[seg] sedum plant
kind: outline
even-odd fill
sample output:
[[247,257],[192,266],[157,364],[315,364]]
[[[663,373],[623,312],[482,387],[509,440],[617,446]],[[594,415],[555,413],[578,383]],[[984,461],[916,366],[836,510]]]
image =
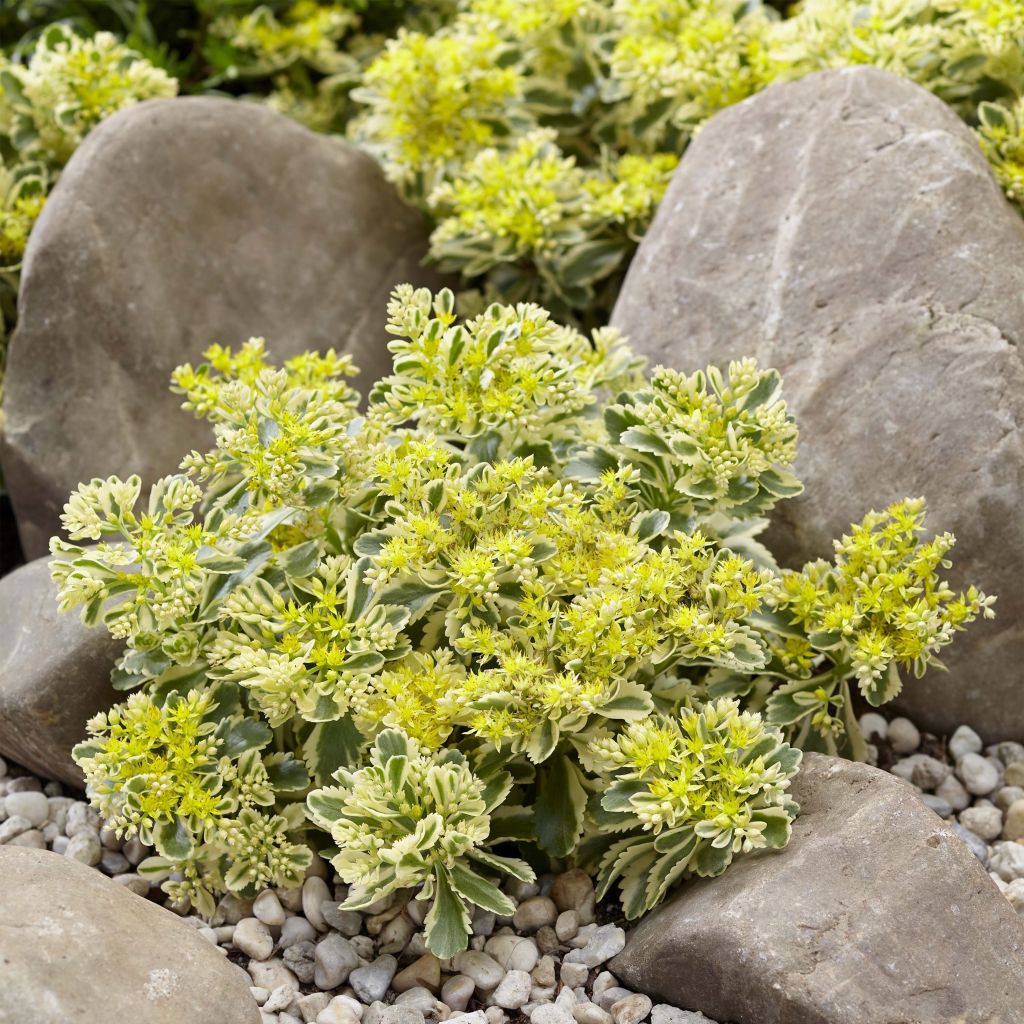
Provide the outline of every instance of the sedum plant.
[[1008,199],[1019,208],[1024,209],[1024,95],[1012,107],[986,101],[980,105],[978,135],[981,146],[991,163],[997,179]]
[[56,171],[64,165],[89,131],[103,119],[124,108],[147,99],[176,96],[177,82],[108,33],[98,33],[92,38],[82,38],[58,25],[43,34],[27,63],[7,62],[0,71],[0,128],[20,157],[40,161]]
[[0,394],[8,330],[15,321],[18,274],[30,232],[60,171],[87,133],[105,118],[126,107],[150,98],[175,96],[177,82],[106,31],[84,39],[59,24],[43,32],[27,60],[11,59],[0,53]]
[[[461,0],[459,14],[433,32],[400,33],[368,67],[353,99],[364,107],[349,124],[350,136],[377,156],[410,201],[424,208],[436,223],[430,254],[445,270],[459,270],[468,284],[487,295],[542,302],[564,317],[601,322],[610,310],[634,244],[648,226],[679,156],[707,117],[773,83],[825,69],[867,63],[910,78],[939,96],[973,127],[1003,187],[1015,203],[1020,187],[1019,114],[1013,111],[1024,95],[1024,10],[1019,0],[801,0],[783,15],[758,0],[564,0]],[[622,182],[628,198],[615,216],[588,200],[591,190],[613,190]]]
[[355,368],[335,352],[298,356],[275,369],[260,338],[234,351],[217,346],[173,375],[186,409],[210,422],[216,443],[144,493],[138,477],[92,480],[71,495],[62,521],[71,539],[51,542],[61,605],[126,641],[113,683],[131,696],[94,722],[75,753],[94,801],[113,828],[157,846],[143,870],[166,878],[167,892],[210,913],[217,896],[297,883],[314,850],[329,858],[350,888],[347,906],[359,909],[400,888],[427,903],[427,944],[441,957],[466,947],[471,906],[507,914],[503,877],[526,879],[548,861],[580,863],[597,875],[602,894],[618,887],[628,917],[649,910],[686,877],[718,874],[746,850],[785,845],[797,807],[787,791],[803,750],[862,751],[850,687],[875,706],[893,698],[905,673],[920,674],[992,600],[974,589],[957,594],[940,579],[953,538],[924,539],[924,504],[912,500],[868,516],[837,544],[835,561],[782,572],[757,538],[775,504],[801,490],[791,470],[798,436],[775,373],[746,360],[689,374],[659,367],[648,378],[622,338],[607,328],[585,336],[533,304],[495,305],[460,323],[453,293],[397,287],[388,309],[394,370],[371,389],[364,411],[347,381]]

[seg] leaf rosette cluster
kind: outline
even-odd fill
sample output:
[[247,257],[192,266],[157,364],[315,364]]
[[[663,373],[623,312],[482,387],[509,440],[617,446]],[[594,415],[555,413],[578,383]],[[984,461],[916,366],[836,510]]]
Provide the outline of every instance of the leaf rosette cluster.
[[837,544],[835,561],[782,572],[757,538],[775,504],[801,489],[792,472],[798,434],[776,374],[747,361],[687,374],[659,367],[648,377],[622,337],[604,328],[587,337],[533,304],[495,305],[460,323],[452,295],[400,286],[388,306],[394,372],[377,383],[361,411],[346,356],[306,354],[274,368],[260,338],[234,352],[217,346],[173,376],[185,408],[211,422],[217,443],[144,493],[139,478],[92,480],[71,495],[62,521],[71,539],[51,543],[61,605],[127,642],[113,681],[129,699],[90,724],[90,736],[76,751],[93,799],[113,828],[155,844],[158,854],[143,870],[167,877],[167,891],[209,913],[218,895],[296,884],[315,850],[331,858],[359,908],[400,887],[427,902],[428,942],[443,957],[466,946],[470,906],[507,913],[502,876],[526,879],[543,859],[587,865],[606,892],[618,885],[629,917],[653,907],[679,881],[724,870],[736,854],[785,844],[796,806],[786,792],[803,750],[861,751],[850,687],[877,705],[893,697],[905,672],[919,675],[971,620],[990,613],[991,598],[943,583],[952,537],[924,538],[924,503],[910,500],[868,516]]

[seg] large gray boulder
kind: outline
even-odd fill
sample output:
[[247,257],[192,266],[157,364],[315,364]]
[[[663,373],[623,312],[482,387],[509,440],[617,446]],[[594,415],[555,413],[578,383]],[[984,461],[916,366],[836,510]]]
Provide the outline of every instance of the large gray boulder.
[[0,454],[27,558],[43,554],[68,494],[84,479],[139,471],[146,482],[175,469],[189,449],[210,447],[210,429],[179,409],[181,399],[168,393],[170,372],[215,342],[236,347],[252,335],[265,337],[271,353],[281,359],[308,348],[334,347],[355,356],[364,388],[391,366],[385,329],[387,294],[396,283],[437,284],[437,276],[418,267],[427,247],[427,227],[420,215],[402,203],[373,160],[337,139],[316,134],[258,105],[210,98],[186,98],[143,103],[111,118],[93,132],[70,161],[32,233],[21,280],[18,327],[10,348],[5,385],[5,428]]
[[48,779],[56,779],[82,789],[85,778],[69,756],[73,746],[85,738],[85,724],[93,715],[112,706],[120,697],[110,684],[111,671],[123,648],[122,642],[112,640],[104,627],[90,628],[83,625],[77,612],[59,613],[57,606],[57,587],[50,577],[46,558],[36,560],[0,579],[0,753]]
[[225,958],[193,928],[162,907],[141,898],[86,865],[47,851],[1,846],[0,855],[0,1024],[95,1024],[126,1020],[138,1024],[259,1024],[260,1015],[243,971]]
[[801,454],[795,469],[807,487],[803,497],[779,505],[769,543],[790,564],[832,555],[831,541],[867,512],[905,496],[926,496],[933,528],[956,532],[954,586],[974,582],[999,596],[996,623],[977,623],[943,656],[952,671],[908,681],[902,706],[915,722],[942,733],[968,722],[987,739],[1024,738],[1024,690],[1019,683],[1024,654],[1024,435],[1024,369],[1017,346],[1024,337],[1024,223],[1003,197],[972,134],[945,105],[917,86],[883,71],[865,67],[825,72],[773,88],[712,118],[689,148],[631,267],[612,319],[650,359],[689,370],[747,355],[778,368],[801,430]]
[[687,883],[678,898],[641,922],[610,967],[623,984],[683,1008],[698,1008],[717,1020],[749,1024],[1007,1024],[1019,1020],[1024,1000],[1024,924],[967,847],[902,781],[875,768],[809,753],[791,791],[802,807],[786,849],[738,857],[722,877]]

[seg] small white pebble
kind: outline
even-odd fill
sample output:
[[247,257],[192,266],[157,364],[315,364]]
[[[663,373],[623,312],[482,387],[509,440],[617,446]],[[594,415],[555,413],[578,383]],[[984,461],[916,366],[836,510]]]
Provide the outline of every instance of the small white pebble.
[[286,919],[284,910],[277,895],[273,890],[267,889],[260,893],[253,902],[253,916],[268,927],[279,927],[283,925]]
[[266,960],[271,956],[274,948],[274,940],[266,924],[254,917],[243,918],[235,927],[232,940],[234,947],[252,958],[259,961]]
[[899,754],[909,754],[918,749],[921,741],[920,733],[916,726],[906,718],[898,717],[888,722],[887,738],[894,753]]
[[562,963],[560,971],[560,979],[563,984],[573,989],[586,984],[587,977],[589,976],[589,969],[584,964],[572,963]]
[[999,784],[999,772],[990,761],[977,753],[967,753],[957,761],[956,773],[963,783],[968,792],[980,796],[985,796],[993,792]]
[[866,740],[871,741],[874,737],[885,741],[888,731],[888,723],[883,716],[875,712],[869,712],[862,715],[859,720],[859,724],[862,732]]
[[984,745],[979,735],[967,725],[960,725],[950,738],[947,745],[951,758],[956,762],[967,753],[980,753]]
[[29,820],[33,828],[40,828],[48,822],[50,810],[49,802],[44,793],[33,791],[11,793],[5,799],[6,808],[9,816],[19,815]]

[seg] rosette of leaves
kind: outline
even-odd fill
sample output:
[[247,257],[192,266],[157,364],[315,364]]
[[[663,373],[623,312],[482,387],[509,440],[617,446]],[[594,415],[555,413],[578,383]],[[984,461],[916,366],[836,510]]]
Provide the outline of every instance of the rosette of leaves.
[[362,910],[400,888],[417,889],[417,900],[433,900],[425,918],[427,946],[439,957],[450,957],[468,946],[471,906],[509,917],[516,906],[487,876],[508,876],[527,882],[534,880],[534,871],[522,860],[497,855],[487,849],[491,813],[501,803],[513,785],[508,773],[494,773],[486,783],[471,771],[464,756],[454,749],[430,755],[399,730],[385,730],[376,737],[365,766],[357,771],[341,769],[333,776],[339,785],[312,791],[307,800],[312,821],[330,834],[339,850],[330,860],[340,875],[351,887],[344,909]]
[[799,725],[798,738],[806,742],[823,737],[833,750],[837,735],[852,743],[854,752],[860,754],[860,732],[852,727],[851,684],[855,683],[864,700],[876,707],[894,699],[902,689],[901,670],[920,678],[930,666],[943,667],[938,654],[976,616],[993,617],[992,601],[973,586],[958,594],[939,576],[939,570],[951,566],[947,555],[956,540],[947,532],[925,541],[925,504],[923,499],[907,499],[879,512],[871,512],[845,536],[835,542],[836,556],[832,565],[820,560],[780,575],[762,621],[779,632],[773,648],[773,669],[786,679],[766,701],[767,721],[790,729]]
[[151,98],[166,98],[178,94],[177,81],[109,33],[98,33],[90,39],[81,37],[57,24],[42,34],[26,64],[6,61],[0,73],[0,124],[11,145],[22,159],[40,161],[57,170],[64,165],[87,134],[100,121],[126,107]]
[[234,352],[217,347],[173,377],[187,409],[211,422],[216,444],[143,494],[139,478],[92,480],[70,496],[62,519],[71,539],[51,542],[61,604],[126,641],[114,685],[137,693],[96,723],[79,752],[92,798],[119,830],[152,836],[170,895],[209,910],[217,894],[293,882],[315,849],[331,857],[361,906],[400,886],[433,900],[428,941],[441,956],[463,945],[469,905],[508,909],[496,881],[525,861],[583,860],[622,884],[629,913],[654,905],[678,877],[721,870],[734,853],[784,842],[793,809],[783,792],[797,757],[785,744],[832,749],[859,736],[853,715],[834,713],[855,684],[875,703],[891,698],[893,666],[921,671],[991,601],[975,589],[957,595],[939,581],[952,538],[925,540],[919,502],[870,516],[839,542],[835,563],[783,574],[755,537],[775,502],[799,489],[789,473],[797,435],[774,374],[746,361],[689,375],[657,368],[646,382],[624,339],[604,329],[589,339],[533,304],[495,305],[460,324],[452,295],[400,286],[388,307],[394,370],[373,388],[364,412],[347,381],[354,367],[334,352],[296,357],[275,370],[259,339]]
[[758,715],[739,711],[737,702],[719,698],[697,710],[684,710],[675,717],[649,717],[599,745],[598,754],[607,764],[611,784],[591,797],[591,812],[598,831],[606,834],[589,842],[591,859],[599,855],[597,896],[601,899],[616,882],[622,890],[622,905],[627,918],[634,918],[658,905],[674,884],[689,876],[712,877],[724,872],[737,852],[786,846],[799,807],[786,792],[800,762],[801,752],[785,743],[779,730],[766,727]]
[[796,457],[797,427],[781,395],[781,380],[775,371],[761,371],[751,359],[731,363],[725,375],[716,366],[688,375],[663,367],[656,368],[647,387],[622,395],[604,409],[608,442],[578,454],[569,471],[584,480],[593,480],[613,466],[630,465],[637,473],[637,489],[645,506],[663,511],[672,527],[691,530],[696,526],[743,520],[759,526],[767,521],[756,518],[772,508],[778,500],[800,494],[803,487],[789,469]]
[[431,194],[428,200],[439,223],[431,235],[430,255],[442,270],[459,271],[470,277],[485,276],[487,290],[511,300],[542,301],[567,315],[592,303],[599,290],[614,287],[618,277],[669,182],[678,160],[671,154],[625,157],[604,167],[582,168],[559,148],[554,129],[538,129],[520,138],[513,149],[485,148]]
[[140,863],[140,873],[158,880],[176,872],[181,876],[166,887],[173,898],[189,900],[202,914],[213,915],[215,892],[227,891],[250,899],[266,886],[293,886],[300,883],[313,855],[301,835],[306,822],[297,801],[310,785],[304,764],[290,753],[265,751],[273,736],[266,724],[243,716],[236,686],[219,686],[205,691],[173,692],[158,703],[147,694],[133,693],[126,703],[93,718],[87,725],[91,738],[74,748],[74,757],[83,770],[92,799],[111,828],[156,847],[157,855]]
[[980,144],[991,164],[997,179],[1008,199],[1019,207],[1024,208],[1024,99],[1018,99],[1012,107],[998,103],[984,102],[978,108],[979,125],[977,131]]

